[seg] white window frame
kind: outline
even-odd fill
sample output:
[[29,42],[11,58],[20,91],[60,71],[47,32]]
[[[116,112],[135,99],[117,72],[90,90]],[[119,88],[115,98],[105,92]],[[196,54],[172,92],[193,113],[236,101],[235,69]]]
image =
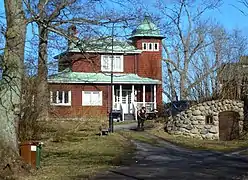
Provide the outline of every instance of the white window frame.
[[142,50],[147,51],[148,47],[147,49],[147,43],[144,43],[143,41],[142,46]]
[[[102,106],[102,91],[82,91],[82,106]],[[86,92],[91,94],[89,95],[92,96],[94,92],[95,94],[96,92],[99,93],[99,97],[100,96],[98,100],[98,102],[91,102],[91,99],[90,102],[85,102],[85,96],[84,95]],[[90,99],[92,98],[91,96]]]
[[[154,51],[159,51],[160,47],[159,48],[159,43],[154,43],[153,48],[154,46]],[[155,45],[157,45],[157,49],[155,49]]]
[[[113,72],[123,72],[124,70],[123,55],[114,55],[113,58],[114,58],[113,61]],[[112,55],[101,55],[101,71],[104,72],[111,72],[111,64],[112,60],[111,62]],[[120,65],[119,63],[120,68],[116,68],[115,64],[117,60],[117,58],[121,59],[119,61]],[[108,68],[105,68],[104,64],[107,62],[105,62],[107,58]]]
[[[142,50],[145,51],[159,51],[160,50],[159,43],[144,42],[142,44]],[[155,45],[157,45],[157,49],[155,49]],[[151,49],[150,47],[151,44]]]
[[[71,106],[71,91],[50,91],[50,104],[56,106]],[[68,92],[68,101],[66,104],[65,101],[65,92]],[[56,92],[56,102],[53,102],[53,92]],[[59,102],[59,92],[62,92],[62,102]]]
[[[154,45],[153,47],[153,43],[148,43],[148,51],[153,51]],[[151,49],[150,47],[151,45]]]

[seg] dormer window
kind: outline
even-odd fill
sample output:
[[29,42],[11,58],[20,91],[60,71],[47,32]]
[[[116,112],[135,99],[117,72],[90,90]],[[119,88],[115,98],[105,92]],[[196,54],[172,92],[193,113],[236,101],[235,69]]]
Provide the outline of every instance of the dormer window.
[[159,51],[159,43],[144,43],[146,42],[142,43],[142,50],[145,51]]
[[123,55],[114,55],[113,58],[113,68],[111,65],[112,59],[112,55],[101,55],[101,71],[106,72],[111,72],[112,69],[114,73],[115,72],[123,72]]

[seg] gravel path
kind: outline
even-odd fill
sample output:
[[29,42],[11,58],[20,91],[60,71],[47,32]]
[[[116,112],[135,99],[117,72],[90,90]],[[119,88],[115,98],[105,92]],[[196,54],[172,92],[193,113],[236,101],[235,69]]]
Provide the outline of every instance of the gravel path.
[[[125,161],[123,165],[118,168],[110,170],[105,173],[100,174],[94,177],[93,180],[163,180],[171,180],[169,179],[178,180],[212,180],[219,179],[217,180],[233,179],[247,179],[243,176],[248,172],[248,159],[235,154],[226,154],[217,152],[207,151],[188,150],[172,144],[160,139],[158,139],[160,146],[155,146],[137,141],[132,142],[138,147],[133,159]],[[147,136],[151,136],[148,133]]]
[[137,123],[128,123],[130,124],[126,124],[114,125],[114,131],[124,130],[128,130],[133,129],[137,127]]

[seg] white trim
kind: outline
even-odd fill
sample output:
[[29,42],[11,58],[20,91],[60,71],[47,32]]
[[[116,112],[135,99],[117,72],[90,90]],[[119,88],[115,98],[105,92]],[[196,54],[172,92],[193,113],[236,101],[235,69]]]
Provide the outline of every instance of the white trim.
[[[69,82],[63,81],[56,81],[48,80],[48,83],[60,84],[64,83],[69,84],[110,84],[110,82],[95,82],[79,81],[73,81]],[[148,84],[146,85],[151,84],[162,84],[161,81],[157,82],[158,83],[150,82],[121,82],[117,81],[119,82],[113,82],[113,84]]]
[[[113,69],[113,72],[123,72],[124,70],[124,66],[123,55],[113,55],[113,61],[111,60],[112,59],[112,55],[101,55],[101,71],[104,72],[111,72]],[[109,67],[107,68],[105,68],[104,64],[105,64],[107,63]],[[119,68],[114,67],[117,65],[115,63],[121,67]],[[108,60],[107,61],[107,62],[104,61]],[[113,64],[111,63],[113,62]]]
[[134,90],[134,85],[132,85],[132,89],[131,98],[131,102],[133,103],[135,98],[133,97],[135,97]]
[[[154,45],[154,51],[159,51],[160,50],[160,46],[159,45],[161,44],[158,43],[154,43],[153,47]],[[155,49],[155,44],[157,45],[157,49]]]
[[[71,91],[50,91],[50,105],[57,106],[71,106]],[[65,103],[65,92],[69,93],[68,94],[68,103]],[[54,104],[53,99],[53,92],[56,92],[56,101]],[[59,92],[62,92],[62,101],[60,104],[59,99]]]
[[143,42],[142,43],[142,50],[146,51],[147,49],[147,43]]
[[[150,42],[142,42],[142,50],[145,51],[159,51],[160,49],[160,45],[157,41],[156,43]],[[157,49],[155,49],[155,43],[157,45]],[[150,47],[151,44],[151,49]],[[145,47],[147,48],[144,48]]]
[[148,45],[148,51],[153,51],[153,46],[154,48],[153,43],[149,42]]
[[[143,52],[142,50],[135,50],[133,51],[115,51],[112,53],[118,54],[139,54]],[[113,52],[111,50],[109,51],[101,51],[95,50],[97,51],[85,51],[83,52],[89,53],[106,53],[107,54],[108,53],[109,54]],[[78,52],[82,53],[82,51],[78,50],[75,50],[73,49],[66,52]]]
[[143,106],[145,106],[145,85],[143,85]]
[[116,86],[112,85],[112,110],[114,108],[115,100],[115,90],[114,92],[115,87]]
[[158,108],[157,107],[157,98],[156,97],[157,93],[155,92],[157,92],[156,85],[154,85],[154,96],[153,94],[154,100],[154,109]]
[[68,99],[69,104],[71,104],[72,98],[71,91],[70,90],[68,94],[68,98],[69,100]]
[[[102,91],[82,91],[82,106],[102,106]],[[94,92],[98,92],[100,97],[99,96],[99,100],[98,98],[99,102],[93,102],[85,103],[84,100],[84,96],[85,92],[90,92],[90,95],[91,97]]]
[[120,94],[119,101],[122,105],[122,85],[120,85],[120,91],[119,96]]

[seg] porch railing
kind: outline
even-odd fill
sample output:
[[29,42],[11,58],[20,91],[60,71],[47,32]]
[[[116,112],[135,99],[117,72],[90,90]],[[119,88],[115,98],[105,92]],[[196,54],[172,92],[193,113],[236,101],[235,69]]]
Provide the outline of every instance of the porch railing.
[[[155,103],[153,102],[145,102],[146,111],[148,112],[152,112],[155,108],[153,107],[155,107]],[[143,102],[135,102],[136,106],[136,109],[139,110],[140,109],[144,106]]]
[[121,110],[120,105],[122,103],[119,103],[115,102],[114,105],[113,109],[116,110]]

